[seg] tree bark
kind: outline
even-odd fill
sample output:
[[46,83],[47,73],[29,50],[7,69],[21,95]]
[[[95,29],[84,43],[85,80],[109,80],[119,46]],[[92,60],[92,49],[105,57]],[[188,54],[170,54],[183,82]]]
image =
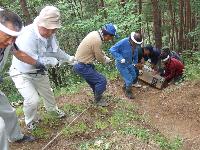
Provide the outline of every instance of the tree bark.
[[171,0],[168,0],[168,7],[171,19],[171,30],[170,43],[170,48],[173,49],[174,47],[173,43],[174,39],[174,25],[173,12],[172,4]]
[[[142,12],[142,0],[138,0],[138,11],[140,16],[141,16]],[[141,30],[142,26],[142,22],[141,17],[140,18],[139,16],[140,27],[140,31],[139,32],[141,33],[142,28]]]
[[[186,9],[186,33],[188,34],[191,30],[191,9],[190,0],[185,0],[186,5],[185,3]],[[189,49],[191,46],[191,42],[188,36],[186,38],[186,49]]]
[[125,6],[126,2],[126,0],[120,0],[120,4],[123,8]]
[[105,9],[105,4],[104,0],[100,0],[100,8],[103,9],[104,18],[107,18],[107,13]]
[[155,43],[155,44],[157,48],[161,49],[162,47],[162,39],[161,24],[162,26],[161,19],[161,11],[159,5],[159,1],[157,0],[151,0],[152,4],[153,19],[154,27],[153,25],[154,29]]
[[180,20],[179,35],[179,45],[178,43],[179,47],[179,51],[180,53],[183,49],[183,40],[184,42],[183,35],[184,21],[183,11],[184,1],[183,0],[179,0],[179,16]]
[[25,20],[25,24],[27,25],[31,23],[32,21],[30,14],[28,9],[26,0],[20,0],[20,4],[23,14],[24,15],[26,19]]

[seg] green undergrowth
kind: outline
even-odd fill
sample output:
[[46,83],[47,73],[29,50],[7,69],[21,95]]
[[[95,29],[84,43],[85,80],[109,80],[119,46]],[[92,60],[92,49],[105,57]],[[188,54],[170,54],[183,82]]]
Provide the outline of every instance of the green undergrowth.
[[[92,149],[102,150],[107,149],[112,149],[117,147],[121,147],[124,143],[117,143],[112,141],[111,139],[115,138],[115,132],[119,136],[124,139],[132,137],[137,139],[145,144],[153,143],[162,150],[179,150],[182,145],[182,141],[180,137],[172,139],[167,138],[159,132],[155,132],[147,123],[146,116],[138,114],[137,110],[137,106],[133,103],[128,101],[115,98],[110,99],[111,106],[107,108],[93,107],[93,106],[86,112],[76,122],[69,126],[66,125],[63,129],[63,135],[66,139],[66,141],[70,141],[70,139],[76,139],[82,136],[81,140],[76,144],[71,145],[70,148],[75,149],[87,150]],[[73,108],[76,106],[69,107],[71,106],[65,106],[66,108],[65,110],[69,112],[73,115],[72,111],[78,113],[77,109],[78,110],[83,110],[83,108],[76,107],[76,109]],[[88,137],[89,134],[90,139],[86,138],[84,141],[84,137]]]

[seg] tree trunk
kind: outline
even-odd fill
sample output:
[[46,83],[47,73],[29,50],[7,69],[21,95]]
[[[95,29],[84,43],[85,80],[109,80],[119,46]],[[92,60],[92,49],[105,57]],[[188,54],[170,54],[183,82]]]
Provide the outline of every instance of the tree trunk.
[[171,33],[170,44],[170,48],[173,49],[174,48],[173,44],[174,38],[174,23],[175,25],[173,17],[173,11],[172,4],[171,0],[168,0],[168,7],[171,19],[171,30],[172,28]]
[[105,4],[104,0],[100,0],[100,8],[103,9],[104,18],[107,18],[107,13],[105,9]]
[[120,4],[123,8],[125,6],[126,2],[126,0],[120,0]]
[[[139,5],[138,10],[140,16],[142,13],[142,0],[138,0],[138,5],[139,3],[138,7]],[[140,27],[140,31],[139,31],[141,34],[142,22],[141,17],[139,17]]]
[[159,5],[159,1],[157,0],[151,0],[152,4],[153,19],[154,27],[154,28],[155,44],[157,48],[161,49],[162,47],[162,39],[161,26],[162,22],[161,24],[161,11]]
[[179,51],[180,53],[183,49],[183,43],[184,39],[183,38],[183,34],[184,20],[183,11],[184,1],[183,0],[179,0],[179,16],[180,20],[179,35]]
[[[188,34],[191,30],[191,9],[190,0],[185,0],[186,6],[185,4],[186,8],[186,34]],[[189,49],[191,46],[191,42],[188,36],[185,38],[187,39],[186,42],[186,49]]]
[[145,23],[147,23],[146,26],[147,24],[147,28],[148,38],[148,44],[151,44],[151,40],[150,29],[148,21]]
[[26,19],[25,20],[25,24],[27,25],[31,23],[32,22],[31,18],[27,5],[26,0],[20,0],[20,4],[23,14],[24,15]]

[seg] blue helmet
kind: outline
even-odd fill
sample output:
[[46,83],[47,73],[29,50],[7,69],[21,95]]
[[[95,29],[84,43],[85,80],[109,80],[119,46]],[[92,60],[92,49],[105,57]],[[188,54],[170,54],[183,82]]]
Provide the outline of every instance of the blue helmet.
[[119,35],[117,33],[117,27],[111,23],[107,24],[105,24],[103,28],[105,30],[110,34],[116,37],[117,38],[119,38]]

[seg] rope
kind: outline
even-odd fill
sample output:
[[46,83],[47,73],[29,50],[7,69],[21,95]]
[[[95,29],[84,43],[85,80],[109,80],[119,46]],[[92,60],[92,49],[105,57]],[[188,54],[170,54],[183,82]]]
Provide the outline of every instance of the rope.
[[[44,150],[56,139],[62,134],[63,130],[62,130],[58,133],[57,134],[57,135],[48,143],[41,149]],[[77,119],[85,112],[92,106],[90,106],[84,110],[70,122],[67,126],[68,127]],[[65,125],[66,125],[66,124],[65,123]]]
[[[11,76],[9,75],[7,76],[2,78],[5,79],[9,79],[13,77],[16,77],[22,75],[26,75],[31,74],[35,71],[38,71],[40,69],[33,69],[27,72],[16,74]],[[8,73],[9,74],[9,72],[5,72]],[[34,74],[36,74],[35,72]]]

